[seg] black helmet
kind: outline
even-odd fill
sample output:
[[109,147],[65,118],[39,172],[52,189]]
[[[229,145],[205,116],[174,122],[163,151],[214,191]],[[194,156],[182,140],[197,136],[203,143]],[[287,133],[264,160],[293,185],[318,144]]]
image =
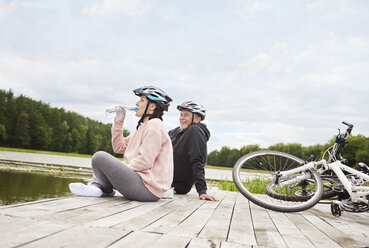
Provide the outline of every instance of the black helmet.
[[138,96],[140,96],[145,95],[149,100],[158,104],[164,111],[168,111],[168,108],[172,99],[163,91],[157,87],[153,86],[146,86],[132,90]]

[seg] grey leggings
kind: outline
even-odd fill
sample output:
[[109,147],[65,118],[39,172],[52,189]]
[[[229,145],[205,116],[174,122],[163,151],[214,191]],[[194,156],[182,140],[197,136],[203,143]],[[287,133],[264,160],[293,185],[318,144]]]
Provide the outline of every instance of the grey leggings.
[[117,190],[123,195],[130,200],[143,201],[147,202],[156,201],[160,199],[149,191],[144,184],[139,174],[127,166],[121,161],[111,155],[107,153],[102,151],[98,151],[93,155],[92,162],[92,166],[94,175],[94,179],[93,183],[100,188],[103,192],[108,194],[112,192],[113,188]]

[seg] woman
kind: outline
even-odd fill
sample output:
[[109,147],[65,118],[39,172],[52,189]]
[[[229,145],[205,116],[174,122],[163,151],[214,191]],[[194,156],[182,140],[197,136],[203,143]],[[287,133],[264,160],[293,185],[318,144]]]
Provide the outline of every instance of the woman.
[[87,185],[80,183],[71,183],[69,187],[72,193],[82,196],[113,196],[116,189],[128,199],[140,201],[156,201],[160,199],[165,191],[169,190],[173,177],[173,154],[171,141],[164,125],[162,122],[163,111],[168,111],[169,104],[172,100],[167,94],[158,88],[153,86],[146,86],[132,91],[140,98],[136,105],[137,107],[136,116],[141,117],[138,123],[137,130],[132,133],[126,138],[123,137],[123,125],[125,117],[125,110],[122,115],[116,115],[112,129],[112,144],[114,152],[124,155],[124,163],[107,153],[102,151],[95,153],[92,159],[92,166],[95,180]]

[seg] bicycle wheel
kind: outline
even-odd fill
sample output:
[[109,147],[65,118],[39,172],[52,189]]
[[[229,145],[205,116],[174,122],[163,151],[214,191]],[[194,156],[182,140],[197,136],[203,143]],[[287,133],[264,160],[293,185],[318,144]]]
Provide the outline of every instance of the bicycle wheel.
[[[323,191],[323,185],[319,175],[314,169],[302,171],[288,176],[282,176],[276,173],[299,167],[304,161],[292,155],[281,152],[273,151],[258,151],[245,155],[238,160],[233,168],[233,180],[240,193],[254,203],[262,207],[272,210],[282,212],[296,212],[305,210],[310,208],[317,204],[321,198]],[[271,196],[267,194],[268,189],[271,192],[278,192],[278,196]],[[293,201],[290,200],[294,197]]]
[[321,175],[320,175],[323,185],[323,189],[322,200],[332,199],[340,194],[345,191],[345,189],[341,182],[338,178],[337,176]]
[[[306,201],[310,199],[314,194],[314,190],[310,189],[315,188],[314,184],[315,184],[314,180],[308,179],[300,182],[301,189],[294,190],[294,195],[289,192],[287,194],[283,194],[286,192],[280,192],[279,188],[274,186],[274,182],[271,182],[266,185],[266,194],[276,199],[282,199],[286,201]],[[340,186],[343,186],[339,180],[336,176],[330,176],[320,175],[321,180],[323,184],[323,192],[321,200],[334,198],[336,196],[342,191]]]

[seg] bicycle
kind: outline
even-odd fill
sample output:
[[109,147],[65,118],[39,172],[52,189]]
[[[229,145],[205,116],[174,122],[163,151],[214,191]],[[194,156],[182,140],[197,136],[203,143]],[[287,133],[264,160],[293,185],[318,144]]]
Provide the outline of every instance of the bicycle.
[[368,211],[369,195],[369,168],[363,163],[358,163],[363,171],[361,172],[344,164],[348,161],[342,158],[340,151],[347,145],[347,139],[352,131],[353,125],[345,122],[343,122],[348,128],[343,136],[339,133],[336,138],[335,143],[325,151],[320,161],[305,161],[295,156],[286,153],[274,151],[259,151],[247,154],[240,158],[233,167],[233,179],[236,186],[241,193],[252,202],[267,209],[282,212],[296,212],[306,210],[314,206],[323,199],[329,199],[331,204],[331,211],[333,215],[338,216],[342,215],[342,210],[353,212],[361,212]]

